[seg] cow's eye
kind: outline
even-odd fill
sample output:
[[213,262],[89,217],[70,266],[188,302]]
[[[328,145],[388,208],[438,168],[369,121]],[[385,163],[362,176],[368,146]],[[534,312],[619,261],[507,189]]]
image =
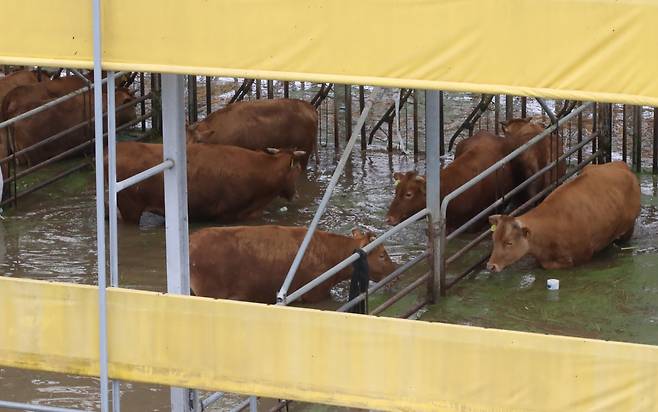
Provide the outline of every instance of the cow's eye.
[[405,194],[405,198],[411,198],[413,197],[413,193],[409,191],[410,192],[406,192]]

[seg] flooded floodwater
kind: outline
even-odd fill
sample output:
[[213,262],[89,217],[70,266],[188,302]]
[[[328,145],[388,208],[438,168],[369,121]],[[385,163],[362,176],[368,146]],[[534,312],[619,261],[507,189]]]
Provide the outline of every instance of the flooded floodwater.
[[[482,269],[457,284],[447,296],[418,314],[421,320],[652,344],[658,344],[658,180],[650,175],[641,175],[642,210],[633,239],[622,248],[613,244],[589,263],[574,269],[555,271],[542,270],[529,258],[495,275]],[[93,171],[82,171],[20,201],[18,208],[8,210],[0,224],[0,273],[6,276],[88,284],[96,284],[95,208]],[[355,151],[320,223],[320,229],[346,234],[356,225],[381,235],[387,228],[383,219],[393,194],[392,172],[400,170],[425,170],[423,156],[416,163],[411,155],[389,154],[379,145],[365,153]],[[0,368],[0,399],[63,407],[94,408],[98,406],[98,379]],[[119,266],[121,287],[158,291],[166,291],[164,228],[158,225],[137,226],[119,223]],[[312,159],[306,176],[299,179],[297,199],[289,203],[280,199],[269,205],[262,217],[243,223],[252,225],[265,224],[306,225],[311,220],[340,155],[329,145],[320,148],[319,160]],[[169,411],[169,388],[150,385],[122,383],[122,406],[125,411]],[[419,222],[386,243],[389,254],[398,263],[406,262],[426,249],[425,222]],[[370,307],[374,307],[426,271],[426,263],[417,266],[401,279],[371,297]],[[311,306],[320,309],[334,309],[347,299],[348,286],[345,282],[335,287],[332,300]],[[488,252],[492,244],[485,242],[449,269],[452,275]],[[416,292],[383,313],[390,316],[404,312],[426,292],[420,287]],[[217,404],[216,410],[227,410],[245,398],[231,394]],[[466,244],[474,235],[464,235],[448,246],[448,254]],[[454,98],[455,113],[462,113],[474,100]],[[560,278],[560,291],[546,291],[546,278]],[[339,410],[335,408],[294,404],[292,410]],[[213,223],[191,223],[191,231]],[[48,174],[64,166],[56,165],[41,173]],[[263,399],[262,406],[274,404]],[[456,121],[446,125],[455,129]]]

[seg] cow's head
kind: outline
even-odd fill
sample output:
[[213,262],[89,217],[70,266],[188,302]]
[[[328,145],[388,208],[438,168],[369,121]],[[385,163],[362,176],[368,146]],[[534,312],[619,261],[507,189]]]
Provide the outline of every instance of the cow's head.
[[505,215],[491,215],[489,220],[493,234],[493,250],[490,258],[487,264],[487,269],[497,273],[522,258],[529,250],[529,239],[530,231],[517,219],[513,217]]
[[[379,281],[380,280],[395,270],[397,266],[390,258],[383,245],[379,245],[374,250],[369,253],[367,258],[370,278],[375,281]],[[359,229],[352,229],[352,237],[357,241],[358,247],[362,248],[375,239],[375,235],[370,232],[364,232]]]
[[395,196],[388,210],[386,217],[386,222],[391,225],[395,225],[416,213],[424,208],[426,204],[426,184],[425,177],[419,175],[414,171],[404,173],[400,172],[393,173],[393,177],[395,182]]
[[285,166],[283,186],[279,195],[289,201],[293,200],[296,192],[296,182],[302,170],[300,161],[306,156],[306,152],[292,149],[284,149],[268,148],[264,151],[273,156],[280,158]]
[[522,118],[512,119],[505,121],[500,122],[503,132],[505,136],[515,136],[521,134],[532,133],[536,133],[542,130],[542,126],[533,122],[533,117],[528,117],[526,118]]
[[188,125],[186,130],[187,138],[187,143],[208,143],[209,139],[214,133],[214,131],[206,128],[199,122],[189,125]]
[[[118,87],[115,92],[115,99],[116,107],[118,107],[137,100],[134,95],[134,91],[123,87]],[[116,124],[120,125],[128,123],[136,119],[136,109],[135,105],[131,105],[117,112],[116,120]]]

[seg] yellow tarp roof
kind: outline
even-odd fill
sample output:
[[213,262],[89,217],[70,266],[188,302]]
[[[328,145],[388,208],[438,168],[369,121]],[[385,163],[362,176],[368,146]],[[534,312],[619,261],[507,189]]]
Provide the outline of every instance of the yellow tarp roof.
[[[366,0],[280,0],[274,1],[236,0],[103,0],[103,67],[118,70],[132,70],[291,80],[298,80],[495,93],[658,105],[658,1],[640,0],[433,0],[402,1]],[[0,64],[26,64],[80,67],[92,67],[92,16],[90,0],[4,0],[0,17]]]

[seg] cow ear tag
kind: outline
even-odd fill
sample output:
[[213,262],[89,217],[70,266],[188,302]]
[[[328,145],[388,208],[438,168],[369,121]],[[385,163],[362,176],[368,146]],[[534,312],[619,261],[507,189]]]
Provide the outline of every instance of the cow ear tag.
[[400,184],[400,180],[395,179],[397,180],[394,181],[394,186],[396,186],[396,187]]
[[491,232],[495,232],[496,228],[496,225],[494,224],[492,224],[490,228]]

